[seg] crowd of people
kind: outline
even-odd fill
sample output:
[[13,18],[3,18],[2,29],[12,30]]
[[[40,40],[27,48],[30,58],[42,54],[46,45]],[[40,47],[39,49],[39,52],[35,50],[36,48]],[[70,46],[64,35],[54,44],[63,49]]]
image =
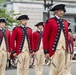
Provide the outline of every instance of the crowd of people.
[[42,75],[43,65],[45,60],[46,65],[47,63],[49,67],[49,75],[72,75],[71,72],[71,64],[73,52],[74,42],[72,35],[72,30],[70,29],[68,29],[68,27],[70,24],[70,23],[62,18],[65,12],[66,12],[65,5],[66,4],[56,4],[49,8],[49,10],[54,12],[54,17],[50,18],[44,23],[45,22],[40,22],[35,25],[36,28],[37,26],[37,30],[33,32],[32,33],[32,29],[29,27],[27,25],[29,19],[28,15],[21,15],[16,19],[20,21],[20,25],[16,26],[12,31],[12,35],[10,32],[10,31],[5,29],[6,21],[4,18],[0,18],[0,75],[5,75],[5,71],[7,60],[12,54],[19,62],[17,64],[17,75],[28,75],[29,65],[30,58],[33,54],[35,57],[35,69],[36,75]]

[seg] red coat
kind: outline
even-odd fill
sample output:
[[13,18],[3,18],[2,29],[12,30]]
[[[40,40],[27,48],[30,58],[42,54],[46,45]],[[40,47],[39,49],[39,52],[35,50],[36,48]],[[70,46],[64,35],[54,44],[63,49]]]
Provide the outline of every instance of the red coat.
[[[6,47],[9,53],[10,51],[10,31],[9,30],[5,30],[4,35],[5,35],[4,39],[5,38]],[[3,37],[3,35],[2,37],[0,33],[0,38]],[[3,32],[1,31],[0,31],[1,33]]]
[[[18,55],[22,50],[22,48],[24,43],[25,37],[25,33],[22,27],[20,26],[18,26],[14,28],[12,32],[11,43],[12,52],[18,53],[16,54]],[[26,35],[28,43],[29,49],[31,52],[32,40],[32,29],[28,27],[27,28]]]
[[[59,35],[60,32],[60,26],[58,25],[60,25],[58,20],[54,19],[56,18],[52,18],[48,20],[44,25],[43,39],[43,44],[44,52],[45,54],[49,53],[50,56],[52,56],[56,50],[57,45],[59,38],[60,33]],[[66,50],[68,47],[68,22],[65,20],[63,20],[63,25],[64,23],[63,28],[65,35],[66,41],[65,39],[66,43]]]
[[74,38],[70,35],[68,33],[68,48],[69,46],[68,50],[70,50],[71,55],[73,52],[74,42]]
[[32,50],[36,51],[34,52],[38,51],[40,44],[41,40],[40,36],[39,31],[35,31],[34,33],[33,31],[32,38]]
[[6,30],[6,40],[8,51],[9,53],[10,51],[10,36],[11,38],[10,31],[8,30]]

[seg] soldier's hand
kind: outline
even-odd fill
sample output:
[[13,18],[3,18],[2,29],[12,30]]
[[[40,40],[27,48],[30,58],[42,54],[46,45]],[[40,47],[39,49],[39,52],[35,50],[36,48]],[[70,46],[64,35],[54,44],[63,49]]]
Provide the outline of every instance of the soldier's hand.
[[14,53],[13,56],[16,57],[17,55],[18,54]]
[[45,54],[45,58],[49,59],[48,58],[50,57],[49,54]]

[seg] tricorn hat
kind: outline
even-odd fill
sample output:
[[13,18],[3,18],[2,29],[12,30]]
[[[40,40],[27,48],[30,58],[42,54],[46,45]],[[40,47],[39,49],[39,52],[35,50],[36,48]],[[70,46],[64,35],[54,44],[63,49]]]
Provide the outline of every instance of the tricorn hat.
[[36,26],[40,26],[40,25],[44,26],[43,23],[44,22],[40,22],[35,25]]
[[0,24],[2,22],[7,23],[5,18],[0,18]]
[[52,6],[50,6],[49,10],[54,12],[56,10],[64,10],[62,11],[66,12],[65,5],[66,4],[56,4]]
[[29,19],[28,15],[22,15],[18,17],[17,20],[21,20],[24,19],[29,20]]

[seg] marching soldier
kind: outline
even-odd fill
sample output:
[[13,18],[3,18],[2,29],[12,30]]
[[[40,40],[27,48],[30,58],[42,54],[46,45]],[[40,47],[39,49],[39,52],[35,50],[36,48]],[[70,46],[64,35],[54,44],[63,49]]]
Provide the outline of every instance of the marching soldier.
[[32,38],[32,29],[26,26],[29,19],[27,15],[22,15],[18,17],[17,20],[19,20],[21,24],[20,25],[20,26],[15,27],[12,32],[11,43],[12,50],[13,54],[17,59],[18,60],[17,63],[17,75],[28,75],[29,63],[30,55],[29,57],[31,50],[31,46],[32,42],[31,44]]
[[43,37],[42,39],[43,31],[43,22],[39,22],[39,23],[35,25],[37,27],[37,31],[33,32],[33,38],[32,36],[33,40],[32,43],[33,41],[33,49],[35,53],[35,69],[36,75],[42,75],[42,68],[44,60],[44,56],[43,47]]
[[66,54],[66,60],[67,58],[66,63],[66,69],[65,67],[66,71],[66,75],[71,75],[71,68],[72,60],[73,52],[74,42],[74,38],[72,36],[72,30],[70,29],[68,29],[68,52]]
[[50,63],[49,67],[50,67],[49,71],[49,75],[65,75],[64,72],[65,58],[65,52],[68,48],[68,22],[66,20],[62,19],[63,15],[66,11],[65,8],[65,4],[55,4],[57,5],[53,5],[50,9],[50,11],[53,11],[54,13],[54,17],[49,19],[48,20],[45,24],[44,26],[43,39],[43,45],[44,49],[45,57],[50,60]]
[[10,54],[10,31],[9,30],[5,30],[6,20],[4,18],[0,18],[0,75],[5,75],[6,64],[7,62],[7,58]]

